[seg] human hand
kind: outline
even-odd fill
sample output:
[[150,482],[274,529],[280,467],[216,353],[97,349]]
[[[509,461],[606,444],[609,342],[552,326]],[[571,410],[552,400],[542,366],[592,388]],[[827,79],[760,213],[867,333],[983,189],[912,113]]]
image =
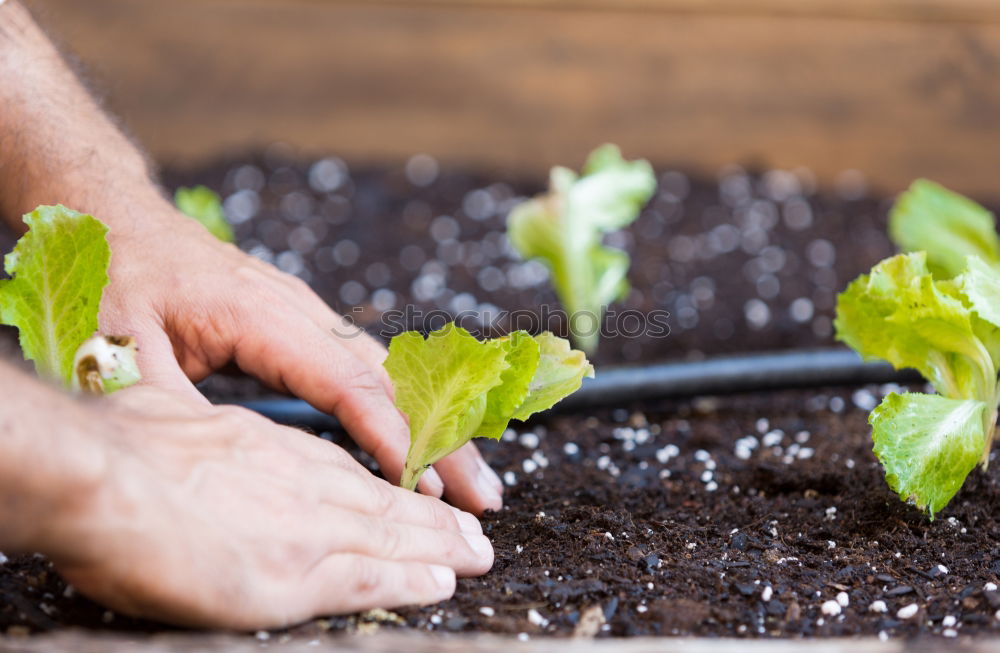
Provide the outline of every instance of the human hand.
[[406,491],[373,476],[340,447],[300,431],[277,425],[243,408],[211,406],[174,392],[137,386],[94,404],[84,429],[88,451],[101,450],[103,462],[88,490],[74,493],[63,510],[46,512],[49,519],[34,546],[49,555],[65,578],[84,594],[123,613],[186,625],[250,629],[287,626],[318,615],[436,602],[453,595],[456,575],[480,575],[491,567],[494,553],[476,518],[429,497]]
[[[111,281],[102,304],[101,323],[104,332],[134,335],[139,342],[141,368],[146,382],[196,395],[195,383],[231,361],[274,388],[301,397],[320,410],[337,416],[352,437],[377,460],[387,479],[398,483],[409,444],[408,428],[392,401],[392,385],[382,366],[386,348],[358,329],[351,330],[304,282],[211,237],[199,224],[180,214],[164,202],[153,202],[148,208],[126,207],[131,216],[99,216],[111,223]],[[501,506],[502,484],[471,443],[447,457],[423,475],[419,488],[428,495],[448,497],[455,505],[478,514]]]

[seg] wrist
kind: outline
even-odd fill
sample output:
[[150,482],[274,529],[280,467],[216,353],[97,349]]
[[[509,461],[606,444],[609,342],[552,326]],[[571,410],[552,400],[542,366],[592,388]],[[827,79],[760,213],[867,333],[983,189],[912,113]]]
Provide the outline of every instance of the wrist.
[[83,88],[21,2],[14,0],[7,3],[0,12],[0,79],[6,80],[0,87],[0,201],[0,215],[16,230],[24,230],[19,217],[40,205],[63,204],[78,211],[91,214],[122,229],[143,225],[142,213],[162,213],[161,207],[170,205],[153,179],[152,169],[144,154],[132,144]]
[[98,410],[88,402],[81,402],[40,382],[0,369],[0,392],[4,397],[6,406],[18,406],[7,417],[4,441],[0,446],[0,550],[50,553],[59,540],[58,532],[90,501],[100,486],[107,467],[106,445],[94,434],[100,422]]

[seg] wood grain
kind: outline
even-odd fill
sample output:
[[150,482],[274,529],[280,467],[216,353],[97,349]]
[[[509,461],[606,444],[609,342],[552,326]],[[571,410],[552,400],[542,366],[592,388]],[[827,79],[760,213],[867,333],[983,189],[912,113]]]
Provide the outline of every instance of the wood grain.
[[[554,8],[570,10],[644,11],[741,15],[836,17],[895,20],[948,21],[966,21],[979,23],[1000,20],[1000,5],[992,0],[724,0],[367,0],[373,3],[428,7],[432,6],[514,8]],[[316,2],[327,2],[330,0],[312,0]]]
[[[460,636],[404,635],[382,632],[369,636],[322,636],[314,640],[298,637],[285,643],[275,635],[265,646],[270,653],[303,653],[316,650],[341,653],[396,653],[403,650],[412,653],[549,653],[554,651],[566,653],[793,653],[804,650],[813,653],[928,653],[942,650],[938,640],[907,642],[900,640],[882,642],[876,639],[772,640],[665,638],[582,640],[538,638],[522,643],[511,637],[488,635],[477,638]],[[148,638],[93,634],[80,631],[22,639],[0,637],[0,653],[124,653],[134,651],[149,653],[180,653],[188,651],[201,651],[225,653],[250,653],[261,650],[261,644],[248,636],[209,634],[164,635]],[[1000,639],[963,642],[958,649],[966,653],[997,653],[1000,649]]]
[[[566,0],[518,0],[517,7],[486,0],[363,2],[304,0],[34,0],[44,20],[85,63],[108,93],[108,102],[159,160],[183,165],[280,140],[311,151],[336,152],[352,160],[400,161],[414,152],[428,152],[447,162],[539,174],[554,163],[578,164],[587,150],[604,140],[618,142],[630,155],[710,173],[730,161],[811,168],[827,183],[848,167],[865,170],[873,184],[893,192],[918,176],[928,176],[966,192],[995,196],[1000,185],[1000,30],[995,3],[976,0],[888,2],[876,13],[856,8],[882,3],[773,0],[725,1],[717,5],[704,0],[622,0],[630,10],[609,10],[607,0],[565,8]],[[949,18],[907,20],[915,10]],[[718,10],[738,4],[759,8],[759,12]],[[838,3],[857,11],[834,15]]]

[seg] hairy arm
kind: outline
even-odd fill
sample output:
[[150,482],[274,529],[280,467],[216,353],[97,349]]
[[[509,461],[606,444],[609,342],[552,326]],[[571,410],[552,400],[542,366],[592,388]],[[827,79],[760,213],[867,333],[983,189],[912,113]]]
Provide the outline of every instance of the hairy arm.
[[[24,230],[19,216],[40,204],[62,203],[81,211],[100,215],[118,231],[130,230],[143,223],[141,215],[157,216],[166,203],[156,186],[150,180],[150,170],[144,157],[100,109],[20,2],[12,1],[0,7],[0,177],[0,216],[15,230]],[[120,204],[123,197],[128,197],[129,210],[107,214],[106,207]]]
[[85,445],[88,416],[85,406],[66,395],[37,381],[0,360],[0,396],[4,397],[0,411],[0,550],[8,552],[35,551],[50,539],[50,524],[71,509],[74,502],[92,493],[103,475],[105,464],[102,450]]
[[454,592],[456,575],[480,575],[492,565],[493,551],[475,518],[434,499],[393,487],[373,476],[339,447],[307,434],[276,425],[248,411],[193,402],[186,396],[151,388],[131,388],[103,400],[80,401],[47,386],[0,362],[0,529],[0,551],[44,553],[79,591],[123,613],[188,625],[250,629],[287,626],[312,616],[443,600]]
[[[173,208],[153,181],[146,160],[96,104],[19,1],[12,0],[0,7],[0,216],[17,230],[23,229],[19,216],[40,204],[61,204],[96,216],[110,227],[111,282],[102,301],[100,322],[103,332],[137,337],[139,362],[145,382],[205,402],[192,384],[231,362],[274,388],[301,397],[320,410],[336,415],[355,440],[375,457],[389,480],[399,480],[409,443],[407,424],[393,405],[391,383],[382,366],[386,349],[361,331],[346,331],[342,320],[301,281],[214,239],[205,229]],[[439,497],[443,492],[458,506],[476,512],[501,508],[502,484],[471,443],[439,462],[421,478],[420,490]]]

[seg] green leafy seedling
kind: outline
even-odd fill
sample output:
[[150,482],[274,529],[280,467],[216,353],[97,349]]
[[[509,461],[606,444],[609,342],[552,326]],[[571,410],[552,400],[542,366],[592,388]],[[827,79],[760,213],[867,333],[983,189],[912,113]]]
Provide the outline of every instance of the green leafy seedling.
[[977,464],[987,468],[1000,399],[997,376],[1000,359],[1000,272],[977,256],[967,256],[963,271],[951,281],[933,278],[926,253],[918,252],[888,258],[850,284],[838,298],[835,326],[838,339],[852,347],[866,360],[884,359],[897,368],[916,368],[933,386],[938,394],[890,393],[868,417],[873,430],[874,452],[884,467],[888,484],[902,498],[933,516],[947,505]]
[[593,368],[582,352],[571,349],[568,342],[547,332],[534,337],[522,330],[494,340],[480,341],[463,328],[450,323],[424,337],[419,332],[407,332],[392,338],[385,366],[393,382],[396,406],[408,418],[411,440],[401,481],[402,488],[414,489],[425,469],[475,437],[500,438],[511,419],[525,420],[533,414],[547,409],[579,388],[583,378],[594,376]]
[[130,338],[111,337],[106,348],[89,342],[98,327],[98,315],[104,288],[109,282],[108,269],[112,252],[106,238],[107,228],[99,219],[61,206],[41,206],[23,217],[28,229],[4,260],[5,271],[12,278],[0,281],[0,323],[18,328],[20,346],[26,359],[33,361],[39,376],[72,389],[109,392],[139,380],[135,357],[135,347]]
[[947,279],[955,277],[965,269],[967,256],[974,255],[1000,271],[1000,238],[997,233],[993,214],[979,204],[936,183],[925,179],[918,179],[898,197],[890,213],[889,231],[892,239],[903,252],[926,251],[928,267],[936,278]]
[[235,242],[235,237],[231,226],[226,219],[221,200],[217,193],[204,186],[197,186],[192,188],[179,187],[175,193],[175,204],[180,211],[199,222],[220,241],[231,243]]
[[655,178],[650,164],[646,160],[625,161],[616,145],[606,144],[591,153],[580,175],[562,166],[551,169],[549,191],[514,208],[508,218],[508,239],[524,259],[540,259],[549,269],[555,290],[569,317],[570,331],[575,343],[590,355],[597,349],[602,317],[609,304],[624,297],[630,288],[626,277],[631,260],[626,252],[603,245],[602,238],[606,233],[624,228],[635,220],[655,189]]

